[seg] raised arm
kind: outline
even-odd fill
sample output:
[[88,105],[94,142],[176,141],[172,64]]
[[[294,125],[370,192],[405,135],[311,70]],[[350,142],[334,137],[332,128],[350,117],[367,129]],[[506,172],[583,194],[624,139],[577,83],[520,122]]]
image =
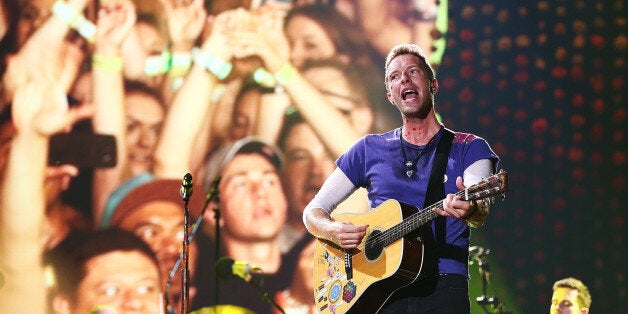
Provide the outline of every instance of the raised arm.
[[[211,121],[211,110],[212,96],[214,89],[230,68],[227,65],[232,55],[231,49],[227,43],[225,35],[225,29],[228,25],[230,17],[229,10],[219,15],[213,20],[211,33],[199,49],[194,51],[194,63],[181,89],[174,98],[169,110],[155,153],[155,175],[159,177],[172,178],[179,178],[187,172],[195,173],[199,165],[192,164],[193,156],[199,149],[202,151],[206,150],[206,143],[198,144],[205,121]],[[219,63],[225,67],[207,69],[211,59],[214,64]]]
[[269,73],[273,73],[277,82],[292,99],[292,105],[297,109],[323,142],[327,149],[336,157],[340,156],[343,152],[362,136],[351,123],[328,99],[303,77],[301,73],[280,53],[276,51],[265,41],[264,37],[254,32],[241,32],[232,36],[234,49],[237,53],[236,57],[258,56],[263,60],[265,67]]
[[93,79],[93,99],[95,110],[93,120],[93,128],[96,133],[113,135],[115,137],[118,161],[116,166],[111,168],[99,168],[94,171],[93,188],[93,215],[96,225],[100,222],[107,199],[112,191],[122,182],[127,163],[126,132],[124,101],[124,90],[122,70],[123,65],[120,51],[122,43],[130,32],[136,20],[135,8],[131,2],[126,0],[112,0],[101,4],[98,21],[92,71]]
[[72,118],[67,112],[67,103],[64,93],[50,74],[40,70],[38,77],[30,77],[15,90],[12,108],[13,122],[17,131],[12,143],[6,170],[1,182],[0,198],[0,272],[3,277],[4,285],[0,294],[0,313],[45,313],[46,290],[41,257],[44,249],[44,242],[41,231],[44,225],[45,215],[45,205],[44,184],[48,146],[48,139],[50,135],[66,128],[72,123]]
[[[61,86],[63,90],[67,92],[74,77],[71,73],[68,73],[70,77],[66,79],[61,75],[64,69],[60,65],[64,64],[75,51],[70,51],[66,54],[61,53],[64,49],[68,48],[64,40],[71,28],[70,23],[65,19],[61,17],[62,13],[55,13],[47,21],[34,32],[20,49],[16,55],[11,57],[7,71],[3,79],[7,100],[11,99],[14,91],[26,81],[29,77],[38,75],[38,73],[31,73],[30,70],[48,69],[53,71],[56,80],[63,80],[65,84]],[[64,10],[67,17],[73,14],[79,14],[86,6],[87,0],[70,0],[66,2],[59,1],[57,7],[62,9],[52,9],[55,11]]]
[[162,86],[162,96],[168,105],[180,86],[180,81],[183,80],[190,70],[192,60],[191,56],[191,52],[203,29],[207,21],[207,14],[203,6],[204,4],[202,0],[194,0],[186,2],[182,2],[173,0],[160,0],[164,9],[170,46],[170,51],[171,57],[169,70],[166,75],[166,80]]

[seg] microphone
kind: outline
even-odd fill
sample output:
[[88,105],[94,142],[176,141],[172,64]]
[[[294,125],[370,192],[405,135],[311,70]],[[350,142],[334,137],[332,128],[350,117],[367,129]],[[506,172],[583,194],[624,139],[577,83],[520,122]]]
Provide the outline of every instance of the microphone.
[[241,278],[248,283],[252,282],[251,281],[251,271],[260,270],[260,268],[256,266],[252,265],[247,262],[243,261],[236,261],[228,257],[222,257],[216,262],[215,266],[216,272],[218,277],[225,279],[230,279],[236,277]]
[[186,173],[183,178],[182,183],[180,190],[180,195],[186,203],[189,199],[193,192],[192,185],[193,187],[192,176],[190,173]]

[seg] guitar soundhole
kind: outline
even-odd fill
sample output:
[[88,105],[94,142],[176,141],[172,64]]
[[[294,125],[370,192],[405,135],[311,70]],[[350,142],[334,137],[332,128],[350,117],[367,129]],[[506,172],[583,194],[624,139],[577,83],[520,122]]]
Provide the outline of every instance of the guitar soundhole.
[[379,230],[373,230],[368,237],[365,243],[365,255],[368,260],[375,260],[380,256],[384,246],[383,240],[381,236],[382,232]]

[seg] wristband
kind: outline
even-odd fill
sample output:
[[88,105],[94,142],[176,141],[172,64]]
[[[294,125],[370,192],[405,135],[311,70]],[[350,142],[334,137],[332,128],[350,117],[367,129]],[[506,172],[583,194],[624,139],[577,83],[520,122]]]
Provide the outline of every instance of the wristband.
[[90,42],[93,42],[95,38],[96,27],[93,23],[88,20],[81,14],[61,0],[55,2],[52,8],[53,15],[57,17],[62,21],[75,30],[84,38]]
[[231,71],[233,66],[231,62],[225,61],[220,58],[200,49],[196,47],[192,49],[192,60],[197,64],[205,68],[206,69],[220,80],[225,79],[229,75]]
[[187,74],[192,64],[192,57],[190,53],[182,53],[178,52],[172,54],[170,71],[169,72],[172,76],[176,76],[178,77],[183,76]]
[[154,76],[166,73],[170,70],[171,55],[168,51],[164,51],[159,55],[154,55],[149,57],[145,60],[144,73],[150,76]]
[[288,62],[285,62],[279,69],[275,74],[274,76],[279,85],[284,85],[290,81],[297,75],[297,71],[295,67],[293,66]]
[[273,75],[263,68],[257,68],[253,73],[253,80],[260,86],[269,88],[278,86],[275,78]]
[[95,53],[92,57],[92,69],[105,71],[112,72],[118,72],[122,70],[123,65],[123,61],[121,57],[115,56],[108,56]]

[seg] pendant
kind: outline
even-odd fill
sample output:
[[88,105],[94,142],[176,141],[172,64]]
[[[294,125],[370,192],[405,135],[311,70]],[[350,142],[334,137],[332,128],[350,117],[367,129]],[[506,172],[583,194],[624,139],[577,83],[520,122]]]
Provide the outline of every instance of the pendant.
[[411,161],[406,161],[405,164],[408,168],[411,168],[413,166],[413,162]]
[[406,173],[409,179],[413,174],[413,170],[409,170],[407,171],[406,172]]

